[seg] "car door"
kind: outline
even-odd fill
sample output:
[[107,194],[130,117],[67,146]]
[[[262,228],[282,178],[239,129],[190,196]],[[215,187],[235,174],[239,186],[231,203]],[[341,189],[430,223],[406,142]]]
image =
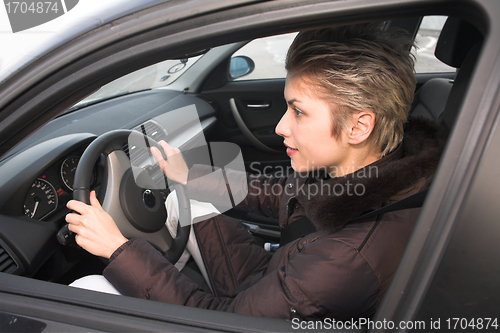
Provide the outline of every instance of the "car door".
[[[279,17],[278,23],[300,28],[299,21],[317,25],[401,15],[408,15],[416,10],[433,12],[445,10],[446,5],[438,1],[404,2],[396,0],[390,3],[386,1],[361,2],[357,1],[344,1],[328,3],[320,1],[312,2],[291,1],[279,8],[279,2],[259,3],[259,8],[250,8],[237,13],[225,12],[212,15],[213,8],[195,1],[188,2],[186,11],[176,12],[177,2],[167,2],[150,15],[164,23],[166,17],[182,18],[167,26],[169,33],[154,31],[154,37],[168,35],[157,43],[149,43],[147,32],[152,18],[145,19],[138,15],[129,15],[123,20],[98,29],[99,35],[92,30],[51,55],[60,60],[47,83],[37,76],[24,72],[17,92],[11,85],[13,98],[4,98],[11,105],[2,109],[2,139],[1,152],[6,153],[12,144],[20,141],[19,137],[31,133],[32,129],[17,126],[28,116],[35,114],[34,121],[38,127],[97,87],[92,80],[111,81],[102,77],[103,68],[109,71],[130,66],[161,51],[165,52],[164,45],[181,47],[181,40],[187,45],[200,44],[206,39],[215,44],[221,41],[213,36],[220,33],[222,39],[233,40],[245,25],[253,29],[259,28],[268,20]],[[427,204],[424,208],[412,241],[391,289],[380,308],[376,318],[386,321],[411,318],[425,296],[427,283],[435,270],[440,255],[446,246],[464,197],[474,173],[498,110],[499,72],[498,51],[499,29],[497,17],[500,12],[498,3],[476,0],[468,2],[458,2],[454,10],[491,24],[491,36],[485,49],[484,60],[473,80],[473,87],[464,104],[464,111],[457,124]],[[185,307],[73,289],[63,285],[1,273],[0,310],[72,327],[57,326],[45,331],[81,330],[124,331],[191,331],[195,330],[230,331],[291,331],[290,321],[247,316]],[[93,46],[92,41],[107,41],[102,37],[121,39],[127,42],[114,47]],[[47,68],[41,60],[31,65],[36,71]],[[478,187],[493,186],[488,176]],[[92,58],[84,52],[88,49],[92,51]],[[482,304],[476,300],[469,307]],[[85,83],[86,89],[76,90]],[[494,233],[494,228],[483,232]],[[118,54],[112,61],[107,58]],[[489,281],[496,282],[495,275]],[[405,283],[412,277],[412,283]]]

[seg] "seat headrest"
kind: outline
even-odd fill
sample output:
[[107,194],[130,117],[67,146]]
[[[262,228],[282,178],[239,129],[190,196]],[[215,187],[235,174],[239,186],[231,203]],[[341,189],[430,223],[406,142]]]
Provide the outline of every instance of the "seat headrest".
[[435,56],[444,63],[455,68],[460,68],[465,58],[474,45],[483,40],[483,36],[481,32],[471,24],[454,17],[449,17],[444,25],[438,40],[435,51]]
[[439,123],[449,129],[452,128],[458,115],[458,112],[468,89],[471,77],[473,76],[475,66],[481,50],[482,42],[479,42],[473,46],[463,63],[457,74],[447,100],[445,108],[438,120]]

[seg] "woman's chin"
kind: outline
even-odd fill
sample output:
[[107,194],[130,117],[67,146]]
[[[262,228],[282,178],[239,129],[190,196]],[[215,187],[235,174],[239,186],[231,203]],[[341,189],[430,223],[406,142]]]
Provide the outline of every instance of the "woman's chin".
[[296,172],[303,173],[311,171],[309,170],[309,165],[302,163],[294,163],[293,159],[291,162],[291,166],[294,171]]

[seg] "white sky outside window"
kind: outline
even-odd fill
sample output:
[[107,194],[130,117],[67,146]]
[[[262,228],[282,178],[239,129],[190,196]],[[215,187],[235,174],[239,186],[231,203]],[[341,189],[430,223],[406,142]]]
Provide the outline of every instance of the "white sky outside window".
[[92,20],[97,20],[93,14],[104,11],[121,3],[128,2],[131,0],[107,0],[103,1],[87,0],[80,0],[74,8],[63,15],[53,20],[43,24],[17,33],[13,33],[10,24],[5,5],[0,3],[0,78],[7,74],[9,68],[29,56],[30,52],[45,44],[59,32],[64,31],[68,26],[72,26],[80,22]]

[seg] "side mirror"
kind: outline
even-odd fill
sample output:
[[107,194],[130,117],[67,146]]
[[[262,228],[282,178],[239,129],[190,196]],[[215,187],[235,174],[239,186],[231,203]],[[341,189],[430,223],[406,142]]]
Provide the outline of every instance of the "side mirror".
[[232,79],[233,78],[234,79],[242,77],[247,75],[253,72],[255,65],[254,61],[250,58],[246,56],[236,56],[232,58],[231,57],[230,64],[229,73]]

